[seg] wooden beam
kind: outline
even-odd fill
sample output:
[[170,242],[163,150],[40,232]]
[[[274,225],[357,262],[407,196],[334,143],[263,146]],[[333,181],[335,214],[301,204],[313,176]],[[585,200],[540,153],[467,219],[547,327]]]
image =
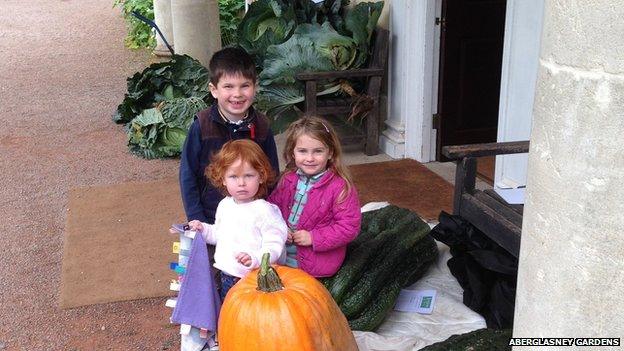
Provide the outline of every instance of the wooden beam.
[[517,141],[513,142],[489,143],[474,144],[460,145],[446,146],[442,148],[442,154],[448,158],[453,160],[465,157],[472,157],[493,156],[503,154],[527,153],[529,150],[529,141]]
[[325,71],[303,72],[296,74],[295,78],[299,80],[322,80],[329,79],[346,78],[363,77],[378,76],[382,77],[384,74],[384,68],[366,68],[364,69],[359,69],[336,71]]
[[470,222],[473,225],[484,233],[491,239],[514,256],[518,257],[519,253],[521,233],[521,227],[518,227],[504,216],[469,194],[462,195],[462,206],[459,215]]
[[458,216],[461,212],[462,200],[462,194],[466,193],[471,194],[474,192],[476,176],[476,158],[465,158],[457,162],[455,177],[455,183],[453,207],[453,213]]

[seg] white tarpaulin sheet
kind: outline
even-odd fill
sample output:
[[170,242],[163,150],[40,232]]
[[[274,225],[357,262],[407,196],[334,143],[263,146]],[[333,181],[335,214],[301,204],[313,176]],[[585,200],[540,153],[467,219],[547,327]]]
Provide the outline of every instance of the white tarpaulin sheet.
[[[375,351],[379,350],[406,351],[418,350],[427,345],[444,340],[455,334],[463,334],[478,329],[487,327],[484,318],[464,305],[462,301],[463,290],[456,280],[451,274],[446,263],[451,256],[447,245],[436,241],[439,252],[438,260],[432,265],[427,273],[417,282],[406,289],[415,290],[436,290],[435,304],[431,314],[421,314],[413,312],[406,312],[392,311],[381,325],[376,332],[367,332],[353,331],[360,351]],[[384,203],[369,203],[361,209],[365,211],[383,207]]]

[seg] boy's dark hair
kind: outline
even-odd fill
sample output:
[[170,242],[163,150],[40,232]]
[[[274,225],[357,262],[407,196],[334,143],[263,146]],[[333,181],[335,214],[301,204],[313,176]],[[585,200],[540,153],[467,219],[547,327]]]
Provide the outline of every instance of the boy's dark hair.
[[223,75],[237,75],[239,74],[248,79],[251,79],[255,84],[257,76],[254,60],[246,51],[240,48],[228,47],[214,53],[209,63],[210,79],[210,83],[216,86]]

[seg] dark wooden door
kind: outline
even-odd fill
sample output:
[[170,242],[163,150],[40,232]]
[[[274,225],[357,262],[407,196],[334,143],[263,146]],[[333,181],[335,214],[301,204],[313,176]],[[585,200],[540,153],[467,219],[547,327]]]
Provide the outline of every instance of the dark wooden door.
[[437,151],[438,159],[444,161],[441,151],[442,146],[496,141],[505,16],[506,0],[442,0],[442,17],[438,22],[441,27],[440,54],[440,72],[438,92],[438,115],[435,127],[437,128]]

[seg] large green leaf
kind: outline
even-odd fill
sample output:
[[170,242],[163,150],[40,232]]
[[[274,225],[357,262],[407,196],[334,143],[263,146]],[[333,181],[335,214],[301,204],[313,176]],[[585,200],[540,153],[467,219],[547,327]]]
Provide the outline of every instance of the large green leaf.
[[157,108],[150,108],[152,109],[147,109],[143,111],[140,115],[133,119],[132,124],[141,127],[149,126],[155,124],[163,123],[164,121],[161,111]]
[[271,128],[274,133],[278,134],[283,132],[287,129],[290,124],[302,116],[302,112],[294,106],[289,106],[285,110],[280,113],[276,118],[272,120],[271,124]]
[[345,28],[352,33],[352,38],[357,42],[358,48],[358,55],[353,66],[354,67],[358,67],[362,66],[370,55],[369,49],[371,36],[376,26],[384,5],[383,1],[377,2],[363,2],[358,4],[345,15]]
[[345,9],[349,3],[349,0],[325,0],[319,4],[317,8],[318,13],[317,18],[318,23],[329,22],[336,31],[342,35],[349,35],[345,28],[343,16]]
[[196,60],[186,55],[173,55],[169,61],[153,64],[138,73],[127,79],[127,91],[122,102],[118,107],[113,119],[117,123],[124,124],[128,123],[145,109],[153,108],[157,104],[163,101],[181,97],[196,97],[209,103],[213,99],[208,90],[208,83],[209,75],[208,70]]
[[239,45],[256,58],[256,62],[260,66],[264,60],[264,55],[267,49],[270,45],[282,43],[290,37],[296,25],[296,18],[293,6],[288,1],[276,0],[259,0],[250,4],[248,11],[239,24],[238,31]]
[[151,109],[146,109],[129,124],[128,133],[128,144],[132,152],[137,153],[137,150],[147,150],[152,149],[157,139],[159,126],[164,122],[161,112],[158,108],[153,108]]
[[[294,105],[304,101],[304,89],[291,84],[273,84],[268,86],[261,86],[258,93],[257,104],[258,109],[265,112],[268,117],[272,120],[272,130],[276,133],[283,131],[287,125],[284,121],[285,115],[292,116],[293,111],[301,112]],[[340,88],[340,84],[335,84],[316,94],[319,96],[336,93]]]
[[163,121],[170,127],[179,127],[187,131],[193,121],[195,114],[200,111],[207,108],[209,106],[202,100],[195,97],[191,97],[187,98],[182,98],[166,102],[162,108]]
[[326,57],[330,59],[333,65],[332,70],[344,70],[350,68],[357,55],[357,43],[351,38],[339,34],[336,30],[332,28],[330,22],[326,22],[321,25],[315,24],[302,24],[297,27],[294,34],[302,37],[309,38],[313,43],[316,50]]
[[128,144],[130,151],[137,155],[148,159],[157,158],[174,157],[180,154],[189,127],[196,113],[201,110],[207,108],[206,103],[201,99],[194,97],[188,98],[180,98],[164,102],[155,108],[145,110],[131,121],[127,127],[128,137]]
[[273,84],[266,86],[260,86],[256,100],[258,109],[265,112],[272,119],[289,106],[291,106],[304,100],[304,90],[299,86],[291,84]]
[[273,45],[268,48],[263,70],[259,76],[260,85],[281,84],[291,84],[300,85],[304,84],[295,79],[296,74],[303,71],[314,71],[329,70],[333,69],[331,60],[320,51],[316,49],[312,40],[308,37],[300,35],[293,35],[290,39],[283,43],[278,45]]

